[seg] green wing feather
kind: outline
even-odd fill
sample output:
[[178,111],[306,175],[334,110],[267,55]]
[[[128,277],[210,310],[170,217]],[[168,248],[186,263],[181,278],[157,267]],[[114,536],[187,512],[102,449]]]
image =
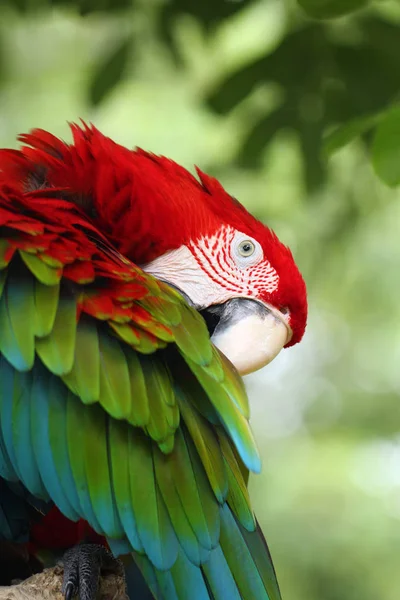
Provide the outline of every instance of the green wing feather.
[[100,397],[100,352],[97,325],[92,319],[83,315],[77,324],[76,333],[75,354],[72,369],[67,373],[62,376],[62,380],[67,384],[71,391],[78,395],[84,404],[91,404],[95,402],[99,402],[104,406],[105,400]]
[[60,289],[60,285],[44,285],[38,279],[34,280],[34,292],[35,314],[34,318],[35,330],[35,335],[39,338],[45,337],[52,331],[57,311]]
[[44,337],[40,337],[36,338],[36,352],[49,371],[57,375],[62,375],[71,371],[74,361],[76,333],[77,309],[77,302],[74,296],[67,294],[62,294],[59,298],[55,319],[50,333]]
[[35,354],[35,322],[34,281],[32,277],[20,277],[18,271],[9,273],[6,292],[4,299],[4,307],[8,313],[9,323],[15,338],[16,344],[20,350],[22,360],[24,361],[26,370],[31,369],[33,365]]
[[133,511],[136,516],[139,537],[146,553],[155,567],[162,570],[170,568],[175,562],[178,549],[178,543],[170,519],[169,515],[154,475],[154,466],[152,452],[152,443],[150,439],[137,429],[130,428],[128,434],[129,475],[132,506]]

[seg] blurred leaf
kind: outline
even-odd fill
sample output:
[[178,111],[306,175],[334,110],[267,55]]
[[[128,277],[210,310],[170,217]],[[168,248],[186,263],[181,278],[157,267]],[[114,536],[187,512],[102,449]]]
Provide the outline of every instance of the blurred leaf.
[[324,137],[323,144],[323,149],[324,155],[328,158],[333,154],[362,134],[371,129],[380,121],[383,114],[379,113],[368,116],[354,119],[344,125],[338,127]]
[[388,111],[377,128],[372,147],[372,160],[375,171],[380,178],[388,185],[392,187],[396,186],[400,184],[400,105]]
[[132,38],[123,39],[117,47],[97,65],[90,84],[89,91],[89,101],[93,106],[97,106],[117,85],[123,78],[131,55],[133,44]]
[[318,19],[326,19],[339,17],[363,8],[369,4],[369,0],[298,0],[299,5],[302,7],[309,16]]
[[255,0],[172,0],[166,2],[160,12],[159,19],[159,29],[160,35],[169,48],[178,65],[182,62],[181,57],[174,41],[173,32],[175,22],[181,15],[191,15],[205,27],[207,31],[211,31],[217,25],[252,4]]

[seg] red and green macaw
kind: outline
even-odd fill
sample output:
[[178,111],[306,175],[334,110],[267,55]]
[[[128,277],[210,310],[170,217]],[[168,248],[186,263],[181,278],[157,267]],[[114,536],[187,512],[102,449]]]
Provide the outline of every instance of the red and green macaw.
[[[81,540],[103,542],[117,556],[122,554],[131,598],[152,598],[160,600],[279,600],[280,594],[268,548],[252,510],[247,487],[249,471],[260,472],[260,459],[249,424],[249,406],[241,376],[264,366],[283,348],[301,341],[307,318],[306,286],[290,252],[269,229],[254,218],[211,177],[197,170],[199,180],[174,162],[139,149],[131,151],[111,141],[92,126],[72,126],[73,144],[67,144],[41,129],[20,137],[21,150],[0,150],[0,478],[0,537],[24,540],[30,531],[30,544],[64,548]],[[63,592],[68,599],[79,593],[81,600],[94,600],[99,567],[114,559],[97,544],[85,544],[67,551]],[[31,510],[43,513],[51,507],[50,514],[33,524]]]

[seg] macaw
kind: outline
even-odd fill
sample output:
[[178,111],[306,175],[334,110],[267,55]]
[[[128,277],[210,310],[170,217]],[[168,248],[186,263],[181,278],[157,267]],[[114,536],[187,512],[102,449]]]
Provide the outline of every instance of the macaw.
[[281,350],[300,342],[307,324],[306,286],[290,251],[270,229],[257,220],[213,178],[197,169],[198,178],[169,159],[139,149],[127,150],[99,132],[94,126],[72,124],[73,143],[67,144],[42,129],[20,136],[21,148],[0,150],[0,478],[0,537],[40,544],[40,537],[55,540],[62,548],[86,540],[66,552],[63,592],[67,600],[78,593],[81,600],[94,600],[100,567],[112,564],[113,556],[122,556],[130,597],[164,600],[279,600],[280,593],[267,544],[253,513],[247,487],[249,472],[260,472],[260,459],[249,423],[249,404],[241,376],[267,365]]

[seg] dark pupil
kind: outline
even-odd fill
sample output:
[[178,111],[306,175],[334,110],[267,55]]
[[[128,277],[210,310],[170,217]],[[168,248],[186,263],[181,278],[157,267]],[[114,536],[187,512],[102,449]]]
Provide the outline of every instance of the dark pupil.
[[248,243],[244,243],[242,247],[243,251],[247,253],[247,252],[251,251],[251,245]]

